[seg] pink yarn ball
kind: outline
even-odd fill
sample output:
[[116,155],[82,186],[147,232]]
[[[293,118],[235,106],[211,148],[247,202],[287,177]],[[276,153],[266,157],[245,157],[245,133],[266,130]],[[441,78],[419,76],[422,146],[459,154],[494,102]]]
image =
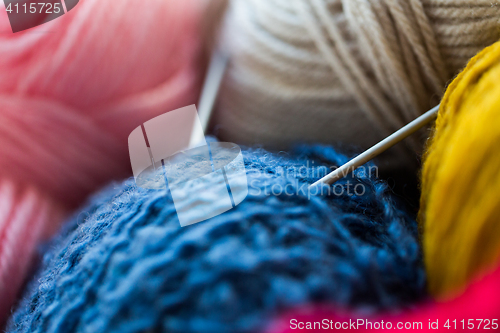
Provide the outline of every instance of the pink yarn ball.
[[98,0],[81,0],[77,7],[61,17],[43,25],[15,34],[11,32],[5,7],[0,9],[0,322],[5,318],[28,271],[36,244],[57,227],[67,211],[81,203],[86,196],[107,181],[126,177],[131,174],[127,142],[128,133],[143,122],[165,112],[194,103],[199,93],[201,43],[198,36],[203,4],[200,0],[151,1],[135,0],[106,1]]
[[[489,331],[499,327],[500,307],[500,267],[489,275],[471,284],[463,294],[446,302],[431,302],[398,314],[376,315],[350,314],[346,311],[340,311],[328,306],[321,306],[305,308],[290,312],[268,326],[267,333],[315,332],[352,331],[371,333],[395,330],[398,324],[403,328],[406,323],[407,328],[398,331],[439,332],[472,332]],[[322,322],[326,318],[329,326],[324,326],[325,329],[311,330],[306,329],[307,322]],[[358,319],[366,320],[358,327],[352,328],[351,323],[356,323]],[[345,327],[335,329],[335,323]],[[366,325],[366,321],[370,321],[372,325]]]

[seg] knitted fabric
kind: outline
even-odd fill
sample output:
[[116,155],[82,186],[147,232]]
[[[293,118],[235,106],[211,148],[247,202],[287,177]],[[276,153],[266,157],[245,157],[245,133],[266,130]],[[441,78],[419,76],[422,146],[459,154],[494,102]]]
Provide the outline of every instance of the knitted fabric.
[[[247,199],[232,210],[204,222],[181,228],[168,190],[159,191],[139,189],[132,180],[114,184],[94,196],[89,205],[75,215],[45,251],[42,266],[28,288],[24,298],[10,321],[8,332],[201,332],[249,332],[262,329],[270,318],[287,309],[310,302],[332,302],[342,307],[366,311],[403,307],[419,299],[426,289],[420,251],[416,238],[416,222],[404,212],[396,208],[387,185],[377,180],[364,168],[345,178],[332,187],[323,187],[337,190],[329,194],[308,195],[307,185],[329,171],[328,167],[342,164],[348,159],[327,146],[298,147],[293,154],[272,154],[260,149],[245,149],[244,155],[250,189]],[[277,189],[287,187],[287,193],[278,193]]]

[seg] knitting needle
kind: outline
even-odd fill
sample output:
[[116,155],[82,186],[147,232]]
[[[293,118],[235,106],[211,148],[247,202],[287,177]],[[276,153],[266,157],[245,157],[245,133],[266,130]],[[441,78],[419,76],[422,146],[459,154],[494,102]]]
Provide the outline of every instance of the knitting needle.
[[203,131],[198,130],[195,128],[191,135],[189,146],[192,147],[198,146],[200,142],[204,142],[204,135],[208,128],[209,123],[223,78],[228,65],[228,57],[217,50],[212,53],[211,58],[198,106],[198,114],[202,127]]
[[356,157],[319,180],[308,187],[311,188],[320,184],[326,184],[330,185],[348,175],[350,172],[355,170],[372,159],[417,131],[429,123],[437,117],[440,105],[438,105],[405,126],[380,142],[375,145]]

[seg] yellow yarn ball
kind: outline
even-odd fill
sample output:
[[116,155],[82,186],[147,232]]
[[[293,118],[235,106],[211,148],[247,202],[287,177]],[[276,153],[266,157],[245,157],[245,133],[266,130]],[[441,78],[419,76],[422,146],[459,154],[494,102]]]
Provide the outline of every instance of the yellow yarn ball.
[[485,274],[500,262],[500,43],[496,43],[473,58],[467,67],[450,85],[443,99],[437,121],[434,134],[424,158],[420,220],[423,231],[423,249],[430,293],[439,298],[448,298],[457,294],[471,281]]

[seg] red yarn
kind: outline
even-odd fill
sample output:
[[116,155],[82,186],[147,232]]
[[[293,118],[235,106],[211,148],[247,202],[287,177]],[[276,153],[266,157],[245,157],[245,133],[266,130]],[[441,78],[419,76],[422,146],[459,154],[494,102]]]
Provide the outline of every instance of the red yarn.
[[199,92],[199,25],[202,9],[200,0],[165,1],[121,0],[117,1],[81,0],[77,7],[60,18],[29,30],[12,34],[5,7],[0,9],[0,322],[4,319],[25,277],[37,243],[57,227],[66,211],[81,203],[86,196],[107,181],[131,176],[126,136],[136,127],[145,121],[165,112],[194,103]]
[[27,273],[37,241],[54,228],[49,224],[60,220],[63,210],[54,203],[32,188],[18,189],[16,185],[8,180],[3,180],[0,184],[0,289],[1,293],[0,304],[0,314],[4,315],[9,313],[10,302],[15,299],[17,291],[23,284],[23,278]]
[[[277,333],[285,333],[301,331],[316,332],[338,331],[338,329],[316,329],[309,330],[290,327],[290,320],[295,319],[299,322],[320,322],[325,319],[340,323],[352,321],[359,319],[367,319],[373,323],[384,321],[385,329],[368,328],[360,326],[357,332],[368,332],[391,331],[387,326],[387,322],[391,322],[394,331],[398,323],[407,323],[422,322],[422,329],[416,329],[417,325],[405,331],[432,332],[448,332],[465,331],[469,332],[488,331],[483,329],[485,324],[484,320],[478,330],[479,319],[490,320],[489,330],[493,329],[491,320],[496,319],[500,329],[500,268],[493,273],[471,285],[462,295],[453,300],[446,302],[425,304],[414,310],[397,315],[375,316],[358,316],[339,315],[339,311],[329,308],[322,307],[303,309],[287,314],[270,326],[268,332]],[[429,329],[429,321],[434,322],[438,319],[438,329]],[[348,329],[342,331],[356,330],[343,325]],[[470,319],[474,326],[468,327]],[[445,327],[448,320],[449,328]],[[456,329],[453,321],[456,320]]]

